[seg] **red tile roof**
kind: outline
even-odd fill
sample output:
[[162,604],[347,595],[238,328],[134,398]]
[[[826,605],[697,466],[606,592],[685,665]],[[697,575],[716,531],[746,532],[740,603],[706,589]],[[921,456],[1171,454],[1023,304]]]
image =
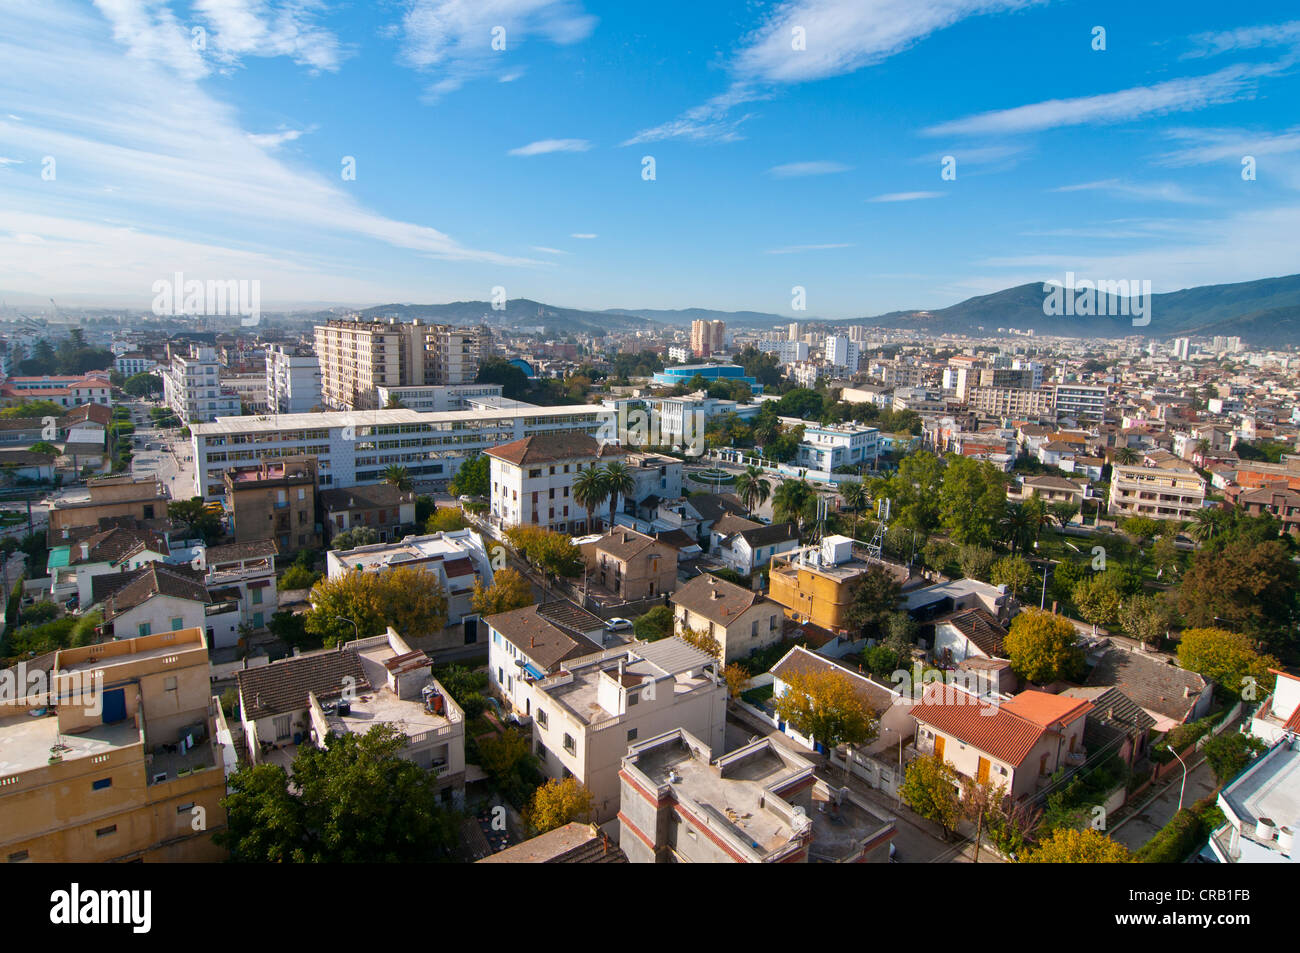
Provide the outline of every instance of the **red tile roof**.
[[933,683],[926,687],[922,700],[911,708],[911,713],[918,721],[973,747],[1004,763],[1019,767],[1046,732],[1045,728],[1001,706],[990,704],[956,686]]

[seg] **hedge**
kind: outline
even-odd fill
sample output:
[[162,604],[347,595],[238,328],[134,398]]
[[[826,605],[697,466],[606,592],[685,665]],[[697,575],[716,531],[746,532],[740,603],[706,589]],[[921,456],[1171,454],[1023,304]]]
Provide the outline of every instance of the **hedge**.
[[1183,863],[1224,821],[1224,817],[1213,796],[1197,801],[1190,809],[1182,809],[1146,844],[1133,855],[1133,861],[1140,863]]

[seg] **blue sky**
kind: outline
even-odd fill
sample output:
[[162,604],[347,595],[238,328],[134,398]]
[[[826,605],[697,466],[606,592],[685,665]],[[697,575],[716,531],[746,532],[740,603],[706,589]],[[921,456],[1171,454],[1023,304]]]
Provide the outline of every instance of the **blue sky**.
[[[935,307],[1024,282],[1078,276],[1150,279],[1156,291],[1295,273],[1300,222],[1300,16],[1292,3],[1093,3],[1016,0],[798,0],[788,3],[605,3],[592,0],[95,0],[0,0],[0,294],[148,306],[153,282],[182,270],[187,278],[260,280],[263,305],[488,299],[494,288],[563,306],[750,309],[802,316],[853,317],[906,307]],[[807,289],[807,312],[790,310],[794,285]],[[1242,179],[1242,157],[1255,157],[1256,179]],[[941,178],[943,156],[956,158],[956,178]],[[493,28],[504,27],[505,50],[493,50]],[[347,156],[355,158],[355,180],[340,175]],[[1094,50],[1094,27],[1105,28],[1105,50]],[[643,179],[644,157],[654,157],[655,179]]]

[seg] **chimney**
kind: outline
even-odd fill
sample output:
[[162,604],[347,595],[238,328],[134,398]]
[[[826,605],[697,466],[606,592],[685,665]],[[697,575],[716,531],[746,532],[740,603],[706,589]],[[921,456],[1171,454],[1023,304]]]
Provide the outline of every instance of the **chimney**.
[[535,648],[535,636],[530,635],[530,649]]
[[81,558],[84,560],[89,558],[89,553],[90,547],[88,542],[84,541],[80,542],[81,554]]

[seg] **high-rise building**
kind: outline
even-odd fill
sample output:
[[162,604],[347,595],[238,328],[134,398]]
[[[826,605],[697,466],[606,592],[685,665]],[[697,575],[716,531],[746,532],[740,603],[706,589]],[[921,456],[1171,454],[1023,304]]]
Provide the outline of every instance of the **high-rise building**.
[[720,320],[693,320],[691,334],[691,347],[693,355],[697,357],[706,357],[725,350],[725,322]]
[[422,324],[418,319],[410,323],[390,321],[334,320],[315,328],[316,352],[320,363],[322,403],[329,408],[348,410],[376,409],[378,405],[377,387],[393,387],[471,383],[476,378],[479,364],[490,348],[490,333],[483,327],[475,329]]
[[826,363],[830,365],[835,369],[851,373],[857,372],[858,366],[858,345],[847,337],[841,336],[827,336],[825,346]]
[[268,345],[266,356],[266,405],[269,413],[308,413],[321,404],[321,375],[320,364],[315,354],[308,350],[279,344]]
[[800,341],[800,326],[798,322],[793,322],[788,325],[788,341]]
[[1185,361],[1189,359],[1190,347],[1190,338],[1183,337],[1175,339],[1172,346],[1172,353],[1173,357]]
[[238,392],[221,384],[221,366],[214,347],[191,345],[188,355],[177,354],[173,356],[163,375],[165,401],[185,426],[200,422],[209,422],[221,416],[237,416],[242,412]]

